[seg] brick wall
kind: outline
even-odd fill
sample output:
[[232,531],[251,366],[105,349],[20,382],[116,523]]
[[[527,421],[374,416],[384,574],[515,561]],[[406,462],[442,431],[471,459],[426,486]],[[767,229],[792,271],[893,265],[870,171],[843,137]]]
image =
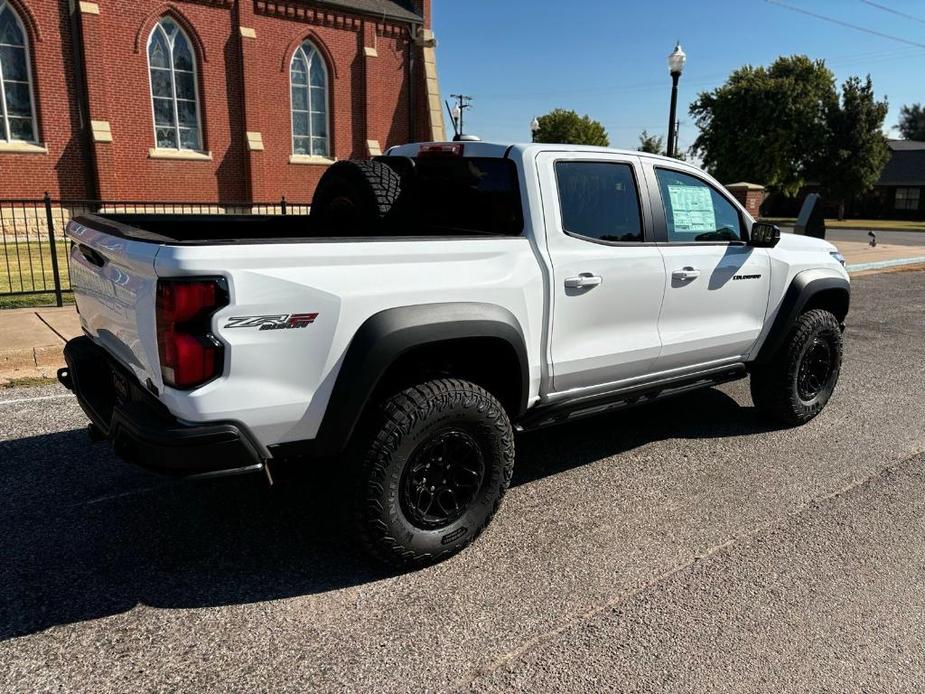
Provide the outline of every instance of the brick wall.
[[26,153],[0,152],[0,198],[40,197],[46,190],[56,196],[85,197],[91,194],[86,163],[86,146],[81,134],[79,103],[67,3],[50,1],[8,0],[24,24],[30,45],[31,66],[36,96],[36,112],[40,136],[47,148],[47,153]]
[[767,196],[767,194],[763,186],[749,183],[736,183],[725,186],[730,192],[746,209],[752,217],[757,218],[761,216],[760,208]]
[[[430,139],[420,49],[413,41],[409,24],[326,9],[310,2],[258,0],[199,0],[155,2],[116,0],[76,3],[87,86],[88,124],[82,128],[78,88],[81,72],[75,64],[67,0],[36,2],[12,0],[27,26],[33,24],[32,54],[41,140],[47,145],[47,154],[0,154],[0,197],[38,197],[47,189],[54,197],[98,197],[106,199],[232,201],[279,199],[309,200],[326,164],[289,160],[292,153],[288,63],[301,40],[310,39],[326,59],[329,77],[329,106],[332,156],[337,159],[367,157],[373,140],[382,149],[406,141]],[[150,31],[163,14],[170,14],[188,35],[196,48],[203,146],[212,159],[186,160],[151,158],[148,151],[155,147],[146,48]],[[416,51],[414,133],[409,98],[409,50]],[[417,0],[429,21],[429,0]]]

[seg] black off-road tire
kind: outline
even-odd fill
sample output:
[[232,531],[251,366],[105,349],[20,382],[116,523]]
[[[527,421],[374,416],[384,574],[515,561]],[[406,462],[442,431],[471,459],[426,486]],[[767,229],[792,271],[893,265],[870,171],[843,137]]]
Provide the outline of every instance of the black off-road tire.
[[[842,360],[843,346],[841,329],[835,316],[826,310],[814,309],[800,315],[784,342],[770,361],[753,369],[751,376],[751,391],[753,402],[759,410],[780,422],[789,426],[804,424],[819,414],[828,402],[836,386]],[[807,388],[805,379],[801,385],[804,371],[808,371],[812,355],[820,351],[830,356],[830,366],[824,378],[818,377],[810,381],[814,386],[817,382],[819,387]]]
[[329,233],[350,233],[365,232],[371,234],[378,233],[382,222],[390,212],[401,191],[401,176],[391,167],[379,161],[359,160],[347,160],[334,163],[324,173],[316,188],[311,207],[311,215],[314,221]]
[[[478,537],[493,517],[510,483],[514,461],[514,440],[511,424],[504,409],[495,397],[476,384],[456,379],[440,379],[425,382],[405,389],[382,402],[367,425],[367,434],[359,442],[351,457],[349,482],[354,488],[353,525],[362,545],[375,558],[394,568],[406,569],[438,562],[460,551]],[[407,489],[420,490],[409,477],[438,445],[454,437],[465,438],[477,444],[483,464],[481,481],[459,517],[439,527],[423,527],[408,505],[412,500],[405,495]],[[430,481],[440,482],[438,475]]]

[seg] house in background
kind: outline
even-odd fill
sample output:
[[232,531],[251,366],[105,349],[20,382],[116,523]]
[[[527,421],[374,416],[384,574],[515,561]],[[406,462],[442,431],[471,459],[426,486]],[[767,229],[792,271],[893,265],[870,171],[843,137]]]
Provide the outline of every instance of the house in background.
[[0,0],[0,198],[40,198],[46,190],[56,199],[203,201],[212,203],[280,200],[309,201],[324,169],[337,159],[371,157],[400,142],[444,139],[429,0],[180,0],[145,2],[134,0]]
[[[872,191],[846,204],[846,213],[849,218],[866,219],[925,220],[925,142],[910,140],[889,140],[890,157]],[[797,215],[807,193],[821,192],[818,185],[810,184],[802,189],[796,198],[789,198],[779,195],[770,195],[761,207],[762,215],[768,217],[793,217]],[[822,193],[826,216],[832,218],[838,215],[837,201],[829,199]]]
[[874,195],[878,205],[875,209],[879,216],[898,219],[925,219],[925,142],[909,140],[890,140],[888,144],[891,151],[891,156],[875,187]]

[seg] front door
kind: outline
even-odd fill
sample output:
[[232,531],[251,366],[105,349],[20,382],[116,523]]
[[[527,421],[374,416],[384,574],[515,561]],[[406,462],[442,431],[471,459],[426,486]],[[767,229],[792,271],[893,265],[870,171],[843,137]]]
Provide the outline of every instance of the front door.
[[605,390],[616,382],[648,374],[660,352],[657,320],[664,290],[664,264],[651,235],[651,215],[639,158],[631,155],[548,152],[538,158],[543,198],[547,247],[552,265],[550,357],[554,391]]
[[738,358],[750,351],[761,331],[767,307],[770,285],[770,264],[767,250],[747,246],[746,218],[727,196],[703,178],[685,172],[655,165],[648,178],[657,185],[652,200],[665,268],[665,293],[659,324],[662,348],[655,370],[664,371],[710,364]]

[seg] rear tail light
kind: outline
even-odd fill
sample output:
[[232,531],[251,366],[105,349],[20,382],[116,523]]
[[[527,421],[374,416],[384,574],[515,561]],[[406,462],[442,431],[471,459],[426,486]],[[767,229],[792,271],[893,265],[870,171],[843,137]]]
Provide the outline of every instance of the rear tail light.
[[217,310],[228,304],[228,296],[223,279],[197,279],[192,280],[182,279],[159,279],[157,284],[156,311],[158,346],[162,377],[165,384],[178,389],[190,389],[200,386],[222,373],[224,357],[224,348],[211,332],[211,318]]

